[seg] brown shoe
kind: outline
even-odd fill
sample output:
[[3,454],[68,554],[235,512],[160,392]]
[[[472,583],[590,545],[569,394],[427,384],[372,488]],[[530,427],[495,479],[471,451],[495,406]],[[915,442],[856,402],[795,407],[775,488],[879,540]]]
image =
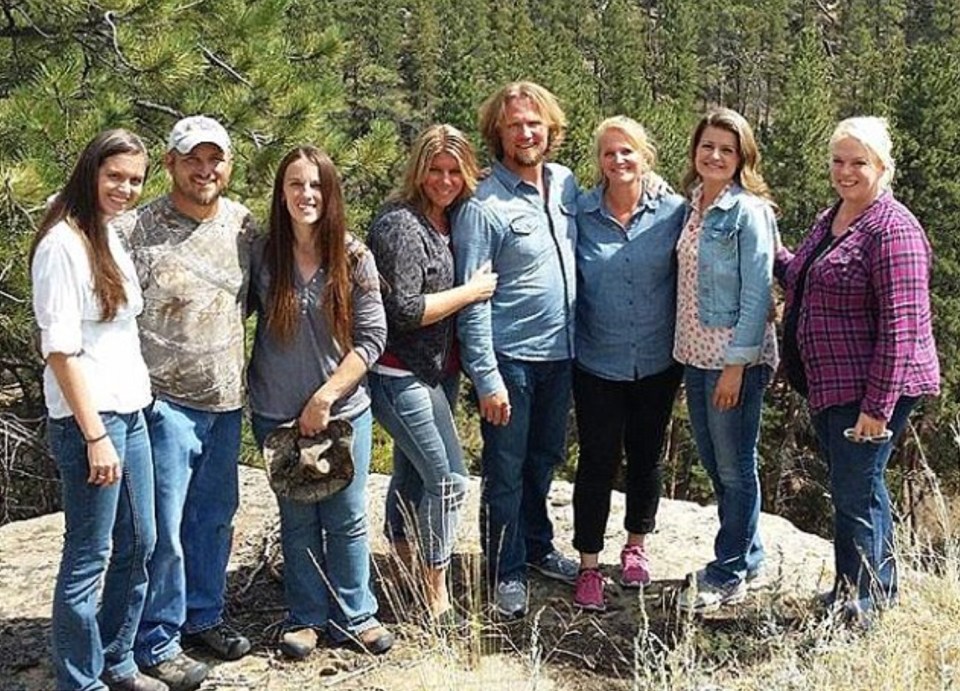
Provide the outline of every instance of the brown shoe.
[[192,691],[198,688],[209,673],[208,665],[181,652],[173,658],[161,662],[156,665],[142,668],[142,672],[152,678],[161,681],[172,691]]
[[309,656],[312,651],[316,649],[318,640],[317,632],[311,627],[283,632],[281,636],[279,646],[281,653],[293,659],[301,660]]
[[381,625],[362,631],[349,641],[356,648],[374,655],[380,655],[385,653],[391,649],[394,643],[394,637],[392,633],[383,626]]
[[117,681],[107,682],[107,687],[112,691],[169,691],[169,686],[164,682],[146,675],[138,671],[135,675]]

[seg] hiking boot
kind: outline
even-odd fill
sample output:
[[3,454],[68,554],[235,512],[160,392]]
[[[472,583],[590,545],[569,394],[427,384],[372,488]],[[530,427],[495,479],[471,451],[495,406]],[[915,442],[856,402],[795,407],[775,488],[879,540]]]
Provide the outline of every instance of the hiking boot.
[[701,570],[693,574],[688,574],[686,584],[680,594],[678,605],[681,611],[697,613],[707,613],[716,611],[725,605],[740,603],[745,600],[747,593],[746,581],[742,580],[735,580],[721,586],[715,585],[706,580],[705,570]]
[[280,652],[292,659],[301,660],[309,656],[317,647],[318,637],[316,632],[313,628],[307,627],[301,629],[286,631],[280,636],[279,646]]
[[625,545],[620,554],[621,568],[620,584],[624,587],[631,588],[637,588],[648,585],[651,581],[649,559],[645,549],[639,545]]
[[105,682],[110,691],[169,691],[170,687],[162,681],[138,672],[132,676],[117,681],[109,682]]
[[579,566],[577,562],[565,556],[557,550],[553,550],[536,562],[528,562],[527,566],[532,568],[549,578],[573,584],[577,580],[579,572]]
[[203,662],[196,660],[181,652],[176,656],[152,666],[142,668],[141,671],[146,675],[162,682],[172,691],[192,691],[200,686],[209,673],[209,667]]
[[518,580],[509,580],[498,583],[495,595],[495,610],[502,618],[511,619],[521,618],[526,614],[527,598],[527,589],[525,583]]
[[392,633],[382,625],[378,625],[364,630],[346,639],[342,644],[361,652],[368,653],[374,655],[380,655],[385,653],[391,649],[394,644],[395,639]]
[[574,597],[574,604],[584,610],[602,612],[606,610],[606,606],[604,598],[604,578],[598,568],[588,568],[581,570],[577,579]]
[[221,659],[227,661],[231,661],[239,659],[251,651],[251,643],[247,638],[226,624],[222,623],[211,628],[184,635],[183,639],[187,644],[205,648]]

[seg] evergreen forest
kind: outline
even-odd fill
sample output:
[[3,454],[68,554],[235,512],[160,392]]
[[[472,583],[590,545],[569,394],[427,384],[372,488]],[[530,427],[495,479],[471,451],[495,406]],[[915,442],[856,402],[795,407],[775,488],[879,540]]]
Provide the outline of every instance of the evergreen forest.
[[[676,186],[685,165],[688,136],[705,109],[718,103],[738,110],[752,123],[760,139],[764,174],[781,209],[780,227],[785,243],[793,245],[833,197],[827,174],[827,138],[838,119],[852,115],[878,114],[890,119],[898,168],[893,189],[924,224],[935,251],[932,295],[943,375],[943,395],[920,408],[893,481],[906,514],[923,493],[928,464],[954,491],[960,484],[960,152],[960,2],[956,0],[189,0],[0,0],[0,385],[17,396],[0,396],[0,404],[24,420],[41,416],[40,363],[33,349],[26,251],[46,198],[63,183],[81,148],[99,130],[123,125],[143,135],[158,163],[171,125],[180,116],[202,112],[222,120],[234,137],[236,160],[230,194],[264,218],[275,165],[290,147],[314,142],[328,151],[343,175],[353,231],[360,234],[397,180],[409,141],[425,124],[449,122],[476,136],[476,110],[489,91],[512,79],[533,79],[558,94],[569,121],[568,137],[554,158],[575,170],[583,185],[594,182],[591,131],[606,116],[625,113],[647,126],[659,149],[659,173]],[[785,513],[823,532],[828,515],[819,465],[801,400],[777,382],[768,395],[762,443],[765,509]],[[690,496],[701,481],[684,424],[673,426],[667,494]],[[168,181],[154,164],[144,198],[164,193]]]

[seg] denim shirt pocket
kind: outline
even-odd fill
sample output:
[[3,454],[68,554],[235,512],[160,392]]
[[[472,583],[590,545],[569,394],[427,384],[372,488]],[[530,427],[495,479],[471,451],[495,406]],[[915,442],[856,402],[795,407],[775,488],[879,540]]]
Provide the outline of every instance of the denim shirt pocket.
[[712,222],[705,223],[702,231],[699,288],[700,319],[703,324],[710,327],[731,327],[735,325],[739,316],[740,284],[739,259],[739,227],[734,219],[724,215]]
[[510,223],[510,230],[514,235],[525,236],[533,234],[536,230],[538,225],[536,219],[524,217],[520,217],[513,219]]
[[540,257],[552,246],[551,236],[541,219],[535,216],[519,216],[509,222],[509,241],[516,251],[516,256],[520,266],[538,262]]
[[576,197],[569,197],[561,199],[558,205],[564,225],[562,229],[557,228],[559,237],[565,237],[574,244],[576,242],[577,234],[577,217],[578,207]]

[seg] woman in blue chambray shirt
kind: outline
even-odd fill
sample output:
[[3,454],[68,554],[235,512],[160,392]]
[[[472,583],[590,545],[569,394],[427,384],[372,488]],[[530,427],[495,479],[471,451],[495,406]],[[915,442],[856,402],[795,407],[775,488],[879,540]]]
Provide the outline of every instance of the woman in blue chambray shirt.
[[683,198],[673,193],[652,171],[656,153],[641,124],[620,115],[601,122],[594,137],[599,173],[598,185],[580,196],[578,206],[576,352],[574,391],[580,450],[574,496],[575,528],[574,545],[580,552],[580,569],[574,597],[575,604],[583,609],[604,610],[604,579],[597,567],[609,513],[612,480],[623,452],[627,452],[625,544],[621,552],[621,585],[637,588],[650,582],[649,563],[644,543],[646,535],[653,532],[660,494],[660,458],[665,433],[683,370],[672,358],[676,295],[676,262],[674,248],[682,226],[684,211]]
[[747,582],[759,574],[764,555],[758,531],[761,500],[758,474],[757,446],[764,389],[778,361],[773,324],[769,322],[775,233],[775,207],[758,169],[760,157],[751,127],[741,115],[729,109],[715,109],[700,121],[691,139],[688,169],[681,184],[689,200],[689,214],[678,243],[678,302],[674,358],[686,365],[684,379],[691,427],[703,465],[711,479],[717,497],[720,528],[714,544],[715,557],[705,568],[690,576],[680,598],[680,608],[690,611],[713,611],[724,605],[744,600]]

